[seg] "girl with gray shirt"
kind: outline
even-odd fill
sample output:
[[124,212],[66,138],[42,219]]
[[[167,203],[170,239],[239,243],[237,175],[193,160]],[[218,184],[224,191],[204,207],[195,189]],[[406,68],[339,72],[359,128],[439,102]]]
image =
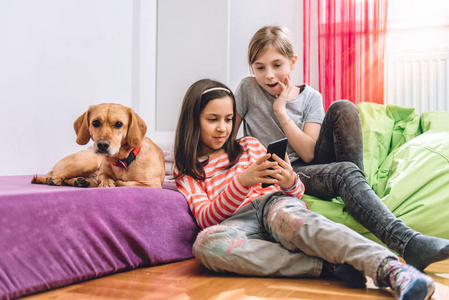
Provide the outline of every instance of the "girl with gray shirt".
[[339,196],[344,202],[350,214],[391,249],[397,252],[409,264],[421,270],[425,269],[429,264],[449,258],[449,240],[424,235],[411,229],[390,211],[371,188],[363,173],[363,144],[360,118],[357,107],[349,101],[343,100],[333,102],[325,115],[321,94],[308,85],[294,86],[289,75],[296,65],[297,57],[294,53],[290,37],[284,29],[278,26],[266,26],[256,32],[249,45],[248,54],[249,65],[254,76],[243,79],[236,90],[237,115],[236,128],[243,122],[244,134],[254,136],[266,146],[272,141],[287,137],[289,144],[287,151],[293,168],[304,184],[306,193],[326,201]]

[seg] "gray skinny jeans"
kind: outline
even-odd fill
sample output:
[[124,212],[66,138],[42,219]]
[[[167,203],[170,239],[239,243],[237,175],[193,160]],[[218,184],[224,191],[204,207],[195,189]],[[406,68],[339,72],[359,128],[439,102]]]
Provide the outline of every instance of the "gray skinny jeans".
[[338,196],[343,200],[350,214],[361,224],[390,248],[403,256],[405,248],[410,239],[418,233],[407,226],[390,211],[371,188],[363,172],[363,141],[360,117],[357,107],[352,103],[346,100],[341,100],[333,103],[326,113],[316,145],[313,163],[307,164],[300,159],[292,163],[292,167],[305,185],[305,193],[325,200],[329,200]]
[[331,221],[326,218],[307,209],[304,203],[295,197],[285,195],[278,192],[254,199],[251,204],[246,205],[220,224],[209,227],[200,232],[193,246],[193,252],[196,258],[208,269],[218,272],[230,272],[253,276],[302,277],[320,277],[323,265],[323,260],[337,264],[348,263],[374,280],[377,286],[377,271],[382,260],[388,257],[397,258],[394,254],[385,247],[366,238],[345,226]]

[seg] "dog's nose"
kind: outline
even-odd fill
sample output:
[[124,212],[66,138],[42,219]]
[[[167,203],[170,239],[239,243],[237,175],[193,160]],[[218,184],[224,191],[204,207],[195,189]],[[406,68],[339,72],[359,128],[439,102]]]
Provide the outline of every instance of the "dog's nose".
[[97,145],[98,149],[102,152],[103,152],[107,151],[110,145],[110,142],[108,140],[102,139],[100,140],[98,140]]

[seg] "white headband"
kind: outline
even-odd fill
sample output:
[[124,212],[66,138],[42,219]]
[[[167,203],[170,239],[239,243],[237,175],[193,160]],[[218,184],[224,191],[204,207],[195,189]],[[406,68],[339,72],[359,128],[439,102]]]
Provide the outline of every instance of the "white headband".
[[211,88],[204,91],[203,91],[202,95],[203,95],[209,92],[217,90],[221,90],[227,92],[228,94],[232,94],[231,93],[228,89],[221,87],[214,87],[216,88]]

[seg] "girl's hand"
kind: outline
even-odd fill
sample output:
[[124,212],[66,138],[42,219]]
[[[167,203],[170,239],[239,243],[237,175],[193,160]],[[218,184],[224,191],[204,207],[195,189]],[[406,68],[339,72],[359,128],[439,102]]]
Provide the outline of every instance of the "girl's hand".
[[288,155],[285,155],[285,161],[283,160],[275,154],[271,155],[275,161],[276,161],[278,165],[275,169],[276,169],[280,171],[274,176],[273,177],[279,181],[277,183],[281,188],[286,189],[292,187],[295,181],[296,175],[292,168],[289,160]]
[[[282,171],[278,168],[278,162],[274,162],[268,161],[270,154],[266,154],[260,158],[253,164],[242,172],[238,174],[238,179],[244,187],[249,187],[259,183],[269,183],[278,184],[278,179],[272,179]],[[268,169],[273,167],[273,170]],[[268,177],[269,176],[274,177],[272,178]]]
[[281,86],[282,90],[281,92],[275,100],[273,104],[273,109],[275,113],[280,112],[285,112],[286,102],[287,104],[288,97],[293,87],[290,74],[286,77],[286,78],[284,82],[279,82],[280,87]]

